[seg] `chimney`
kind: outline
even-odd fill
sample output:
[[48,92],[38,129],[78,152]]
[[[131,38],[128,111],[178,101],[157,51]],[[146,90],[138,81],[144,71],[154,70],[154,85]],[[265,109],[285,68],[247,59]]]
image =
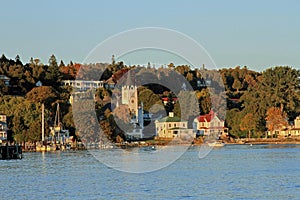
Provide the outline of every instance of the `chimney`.
[[174,117],[174,113],[173,112],[169,112],[169,117]]

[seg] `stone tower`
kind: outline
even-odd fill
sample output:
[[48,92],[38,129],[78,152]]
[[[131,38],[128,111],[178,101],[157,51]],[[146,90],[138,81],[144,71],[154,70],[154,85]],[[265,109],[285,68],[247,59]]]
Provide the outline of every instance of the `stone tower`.
[[134,85],[125,85],[123,86],[122,87],[122,104],[128,105],[128,106],[133,117],[137,120],[138,112],[138,98],[137,87]]

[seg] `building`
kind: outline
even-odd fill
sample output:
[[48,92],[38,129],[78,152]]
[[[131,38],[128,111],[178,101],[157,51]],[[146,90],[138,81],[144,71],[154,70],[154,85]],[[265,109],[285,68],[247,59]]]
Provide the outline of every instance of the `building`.
[[169,97],[162,97],[161,99],[164,105],[168,105],[166,104],[170,101],[173,105],[174,104],[178,101],[178,98],[176,97],[171,97],[171,101]]
[[127,105],[128,105],[130,112],[131,115],[133,120],[137,121],[138,119],[138,95],[137,86],[133,85],[125,85],[123,86],[122,87],[122,104]]
[[130,131],[126,131],[126,138],[131,140],[140,139],[144,138],[143,131],[143,126],[138,125],[140,124],[135,124],[134,122],[133,126],[134,125],[133,129]]
[[[275,131],[275,134],[281,137],[300,137],[300,116],[296,117],[293,124],[288,126],[289,127],[284,127],[280,130]],[[269,131],[267,133],[268,136],[271,136],[273,132]]]
[[84,91],[92,89],[103,88],[104,86],[104,82],[102,81],[96,81],[80,80],[63,80],[62,83],[63,86],[70,86],[79,90]]
[[10,86],[10,78],[8,78],[8,77],[4,75],[0,75],[0,81],[4,81],[3,82],[5,86]]
[[0,141],[7,140],[7,116],[3,114],[0,114]]
[[175,138],[188,139],[194,138],[194,136],[193,129],[188,129],[188,122],[186,121],[180,121],[182,120],[178,117],[174,116],[173,112],[170,112],[168,116],[155,121],[156,133],[156,137],[162,139],[171,139]]
[[290,132],[290,136],[296,136],[294,137],[300,136],[300,116],[298,116],[294,121],[294,126],[291,130]]
[[197,130],[196,132],[196,136],[208,136],[213,135],[218,136],[223,135],[227,135],[228,131],[228,127],[227,129],[224,124],[225,124],[223,120],[219,119],[215,112],[211,111],[210,112],[209,114],[201,115],[199,116],[194,119],[193,127]]

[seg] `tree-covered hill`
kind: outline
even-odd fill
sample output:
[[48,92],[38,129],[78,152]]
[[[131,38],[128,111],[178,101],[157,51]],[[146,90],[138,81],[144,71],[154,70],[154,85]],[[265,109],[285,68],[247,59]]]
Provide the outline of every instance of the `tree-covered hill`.
[[[137,78],[140,73],[152,80],[169,79],[174,82],[173,77],[168,75],[172,71],[182,75],[188,82],[195,92],[199,107],[199,114],[208,114],[213,105],[219,105],[213,107],[220,116],[224,116],[226,124],[231,134],[240,137],[261,137],[268,127],[266,120],[273,118],[285,118],[290,121],[300,114],[300,89],[299,70],[286,66],[277,66],[261,72],[256,72],[245,67],[226,68],[218,70],[194,69],[186,65],[177,66],[170,64],[166,67],[155,68],[136,66],[127,66],[122,62],[116,62],[109,64],[97,63],[89,65],[69,62],[66,66],[63,61],[58,62],[55,56],[51,55],[47,64],[41,63],[39,59],[31,58],[28,63],[23,63],[18,55],[13,59],[8,59],[3,54],[0,58],[0,75],[10,78],[10,86],[6,85],[4,81],[0,79],[0,113],[8,114],[9,128],[16,140],[21,141],[40,141],[40,115],[41,103],[45,104],[49,125],[55,113],[55,104],[60,102],[63,122],[75,136],[76,132],[72,116],[72,108],[68,101],[73,88],[60,85],[62,80],[73,80],[77,77],[78,79],[99,80],[116,83],[122,79],[123,75],[135,68]],[[138,88],[139,94],[139,103],[143,102],[145,111],[159,111],[158,107],[163,107],[168,111],[174,111],[176,115],[181,116],[179,101],[170,102],[181,96],[175,96],[168,88],[158,84],[147,84]],[[112,140],[124,140],[124,132],[118,128],[112,127],[114,123],[111,110],[107,109],[112,92],[109,88],[101,88],[96,93],[95,109],[100,121],[100,125]],[[162,102],[162,98],[169,99],[165,106]],[[226,105],[222,105],[222,99],[226,99]],[[223,112],[219,107],[227,107]],[[159,105],[155,109],[152,104]],[[42,83],[40,87],[37,82]]]

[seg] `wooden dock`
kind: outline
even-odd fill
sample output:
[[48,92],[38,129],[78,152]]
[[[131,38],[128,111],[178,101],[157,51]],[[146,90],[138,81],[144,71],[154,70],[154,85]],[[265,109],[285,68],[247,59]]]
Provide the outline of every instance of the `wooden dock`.
[[22,159],[22,146],[18,145],[3,145],[1,146],[0,147],[0,160],[15,159]]

